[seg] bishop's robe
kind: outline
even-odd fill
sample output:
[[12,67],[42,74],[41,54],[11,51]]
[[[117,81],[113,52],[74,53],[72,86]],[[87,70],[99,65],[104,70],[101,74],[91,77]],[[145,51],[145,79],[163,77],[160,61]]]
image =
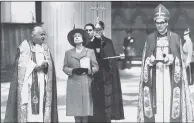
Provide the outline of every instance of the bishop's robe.
[[[191,103],[192,103],[187,81],[186,72],[185,68],[183,64],[181,41],[180,37],[175,33],[168,31],[166,37],[158,37],[157,32],[155,32],[149,35],[148,36],[144,49],[142,61],[141,74],[140,78],[139,91],[139,95],[138,114],[137,121],[140,122],[191,122],[193,119],[192,107]],[[169,55],[173,56],[169,59],[172,63],[167,64],[159,62],[152,66],[149,66],[147,61],[152,54],[157,59],[161,59],[157,57],[163,57],[163,54]]]
[[[56,77],[54,64],[49,50],[46,44],[38,45],[33,45],[30,41],[24,40],[19,47],[17,52],[15,64],[14,69],[13,80],[10,85],[10,87],[7,105],[4,122],[58,122],[57,99],[57,94]],[[37,72],[36,73],[34,69],[36,65],[37,64],[41,64],[43,60],[47,60],[48,62],[48,68]]]

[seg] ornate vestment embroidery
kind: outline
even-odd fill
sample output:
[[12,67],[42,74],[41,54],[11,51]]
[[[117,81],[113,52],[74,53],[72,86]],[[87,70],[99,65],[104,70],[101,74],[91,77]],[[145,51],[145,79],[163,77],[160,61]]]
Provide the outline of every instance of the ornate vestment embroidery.
[[174,76],[174,80],[177,84],[181,79],[181,67],[180,62],[177,56],[175,59],[175,67]]
[[144,110],[145,116],[148,116],[146,117],[151,118],[153,115],[151,104],[151,97],[149,88],[145,86],[144,89]]
[[179,117],[180,113],[180,95],[181,97],[180,92],[181,92],[179,87],[175,87],[173,90],[173,96],[172,109],[172,118],[174,119],[178,117]]

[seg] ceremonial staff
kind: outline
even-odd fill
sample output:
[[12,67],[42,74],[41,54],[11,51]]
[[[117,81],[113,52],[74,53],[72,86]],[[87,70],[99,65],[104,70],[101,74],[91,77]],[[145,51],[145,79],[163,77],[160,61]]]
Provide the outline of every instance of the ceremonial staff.
[[92,10],[95,10],[97,14],[96,13],[97,18],[96,19],[98,24],[99,20],[99,10],[104,10],[106,8],[102,7],[99,7],[99,2],[95,2],[96,6],[94,7],[89,8]]
[[[106,8],[103,7],[99,7],[99,2],[95,2],[96,6],[94,7],[89,8],[92,10],[95,10],[96,12],[97,17],[96,18],[96,25],[100,24],[99,23],[99,10],[103,10]],[[104,59],[110,59],[119,58],[123,58],[126,56],[123,54],[118,55],[120,56],[115,56],[103,58]],[[95,30],[96,30],[96,33],[100,30],[97,26]],[[103,42],[101,38],[101,47]]]
[[121,54],[117,56],[107,57],[102,59],[109,59],[120,58],[124,58],[125,56],[125,54]]

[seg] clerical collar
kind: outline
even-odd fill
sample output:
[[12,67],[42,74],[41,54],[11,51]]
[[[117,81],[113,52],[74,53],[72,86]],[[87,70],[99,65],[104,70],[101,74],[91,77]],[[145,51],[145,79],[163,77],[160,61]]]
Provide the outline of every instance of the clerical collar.
[[41,47],[43,46],[39,44],[35,44],[35,47]]
[[32,45],[34,46],[38,45],[42,46],[42,44],[37,44],[32,41]]
[[33,47],[34,46],[37,44],[35,43],[31,40],[30,43]]
[[167,36],[167,30],[166,33],[162,34],[158,33],[157,37],[163,37]]

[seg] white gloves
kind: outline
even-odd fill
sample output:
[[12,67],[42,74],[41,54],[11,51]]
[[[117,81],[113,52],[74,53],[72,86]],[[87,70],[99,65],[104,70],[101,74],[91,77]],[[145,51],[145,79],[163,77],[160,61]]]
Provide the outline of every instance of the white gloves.
[[145,62],[148,66],[154,66],[155,62],[155,58],[152,54],[149,58],[148,56]]
[[164,59],[164,63],[168,65],[171,65],[173,62],[174,58],[172,54],[167,54],[165,58]]
[[[172,54],[167,54],[164,58],[162,62],[167,65],[171,65],[173,62],[174,58]],[[147,57],[146,61],[145,61],[147,65],[152,66],[153,66],[159,61],[156,61],[156,58],[152,55],[149,57]]]

